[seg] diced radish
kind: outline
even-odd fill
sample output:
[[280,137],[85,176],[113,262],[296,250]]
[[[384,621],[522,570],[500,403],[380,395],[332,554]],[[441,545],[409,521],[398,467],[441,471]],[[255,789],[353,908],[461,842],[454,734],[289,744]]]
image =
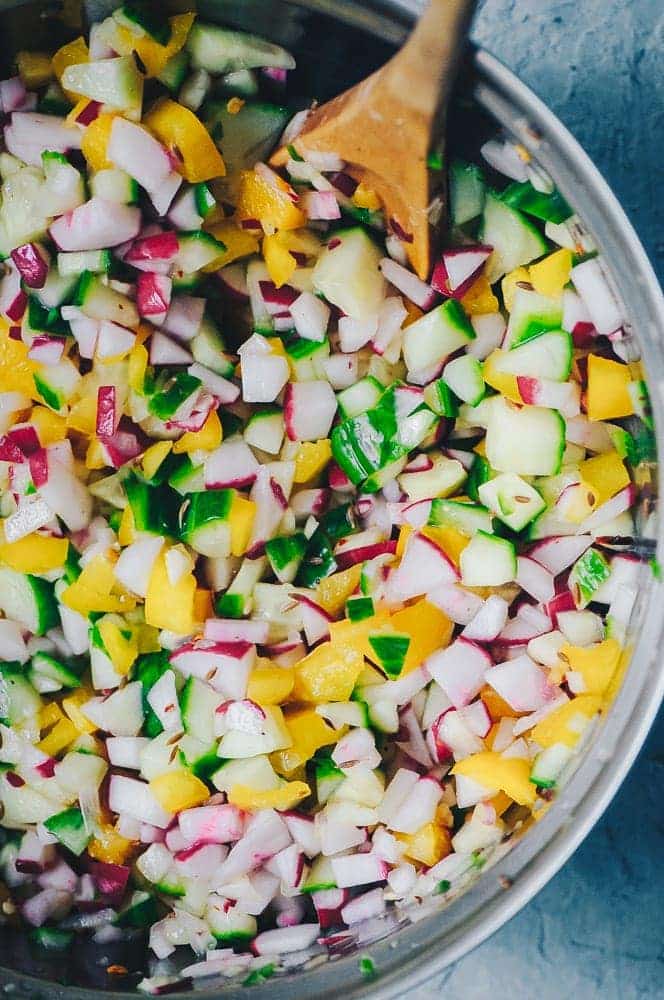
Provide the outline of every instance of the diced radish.
[[595,257],[584,261],[573,268],[571,274],[571,279],[589,313],[595,328],[600,335],[607,335],[619,329],[624,323],[623,311],[606,276],[603,265],[599,258]]
[[57,364],[62,358],[65,345],[64,339],[55,337],[50,337],[46,336],[42,337],[37,336],[33,340],[28,355],[30,359],[40,364],[49,366]]
[[287,360],[283,357],[275,354],[246,352],[242,354],[241,372],[242,376],[242,397],[245,402],[273,402],[285,386],[289,378],[290,370]]
[[116,405],[116,387],[111,385],[109,386],[100,386],[97,392],[96,434],[101,437],[113,435],[117,427],[119,416]]
[[140,211],[137,207],[109,202],[94,196],[86,203],[61,216],[50,226],[50,235],[60,250],[67,251],[77,251],[103,249],[113,247],[132,239],[138,234],[140,227]]
[[185,810],[180,813],[178,820],[179,828],[187,845],[198,844],[223,844],[239,840],[242,836],[244,831],[243,813],[234,806],[229,804],[222,805],[202,806]]
[[588,535],[577,535],[575,536],[561,536],[548,538],[534,544],[529,553],[529,557],[537,562],[546,569],[555,577],[575,563],[592,543],[592,538]]
[[332,619],[328,613],[318,604],[305,595],[294,593],[292,597],[300,603],[303,628],[308,645],[312,646],[324,639],[329,638],[329,624]]
[[108,159],[131,176],[150,193],[156,192],[172,172],[172,165],[166,149],[143,127],[118,116],[113,121],[106,154]]
[[252,949],[257,956],[277,956],[306,949],[316,941],[320,933],[320,924],[301,924],[297,926],[287,927],[262,932],[252,941]]
[[41,154],[45,151],[65,153],[73,149],[80,149],[82,132],[79,128],[68,126],[64,118],[38,113],[17,111],[11,114],[11,125],[5,127],[5,144],[8,151],[30,165],[42,167]]
[[491,254],[493,247],[478,245],[451,249],[444,251],[441,260],[435,265],[432,277],[432,288],[444,295],[459,298],[463,296],[473,282]]
[[291,441],[315,441],[328,436],[337,407],[337,398],[328,382],[319,380],[308,381],[288,384],[284,401],[284,417],[287,435]]
[[480,151],[482,156],[490,166],[499,172],[515,181],[524,182],[528,179],[526,163],[520,156],[512,142],[493,139],[484,143]]
[[193,357],[189,351],[181,344],[157,330],[151,337],[150,342],[150,363],[153,365],[186,365],[193,362]]
[[108,320],[102,320],[99,324],[96,345],[96,356],[101,359],[114,358],[127,353],[133,346],[136,335],[133,331]]
[[447,648],[433,654],[426,662],[427,669],[449,697],[455,707],[459,708],[470,703],[483,687],[485,673],[492,665],[492,660],[488,653],[478,645],[461,636]]
[[109,806],[112,811],[120,814],[125,813],[142,822],[148,823],[161,829],[167,828],[171,821],[171,815],[160,806],[147,784],[141,781],[121,775],[115,774],[111,776],[109,787]]
[[310,292],[304,291],[290,304],[290,313],[297,332],[299,336],[307,339],[321,342],[324,340],[330,315],[330,308],[320,299]]
[[476,335],[475,339],[469,343],[467,350],[468,354],[483,361],[502,343],[506,329],[505,321],[501,313],[488,313],[471,317],[471,322]]
[[387,876],[389,869],[386,863],[372,852],[363,854],[357,854],[331,858],[331,865],[338,888],[346,888],[358,885],[363,885],[384,880]]
[[265,644],[268,638],[269,626],[267,622],[229,619],[215,619],[206,620],[204,631],[205,639],[220,642],[247,642],[255,644]]
[[380,764],[380,755],[376,749],[374,737],[370,730],[361,728],[351,730],[338,741],[332,753],[332,758],[340,769],[349,769],[359,765],[372,770]]
[[179,340],[186,341],[193,339],[200,327],[202,322],[206,304],[205,299],[184,295],[177,295],[172,300],[162,327],[164,331],[171,334]]
[[379,266],[385,278],[397,289],[420,308],[426,311],[432,308],[437,298],[436,291],[428,284],[420,279],[410,270],[390,258],[383,258],[380,262]]
[[443,584],[453,583],[459,577],[456,569],[442,549],[427,537],[416,532],[410,536],[400,565],[389,577],[387,586],[389,598],[393,601],[404,601],[416,596],[433,591]]
[[629,510],[635,501],[636,491],[634,484],[630,484],[609,500],[594,510],[579,526],[577,530],[577,535],[585,535],[589,533],[597,533],[602,527]]
[[124,255],[124,260],[128,263],[145,265],[157,261],[171,262],[177,255],[179,250],[179,243],[177,235],[170,231],[160,231],[160,232],[138,238]]
[[517,561],[517,572],[516,581],[523,590],[541,603],[545,603],[553,599],[555,593],[554,576],[534,559],[518,556]]
[[210,393],[215,397],[221,405],[228,405],[235,402],[239,398],[240,390],[237,385],[207,368],[203,365],[196,362],[189,366],[188,373],[199,379]]
[[10,320],[16,322],[20,321],[27,305],[27,296],[21,286],[21,274],[12,261],[9,269],[0,280],[0,313],[5,315]]
[[483,602],[482,606],[463,630],[462,635],[465,639],[481,642],[490,642],[494,640],[505,626],[508,613],[508,603],[498,595],[491,595]]
[[220,269],[217,273],[217,275],[225,291],[230,297],[243,302],[247,301],[249,297],[246,274],[246,268],[243,264],[235,263]]
[[528,655],[524,654],[517,658],[492,667],[486,671],[486,681],[511,707],[520,712],[538,710],[553,696],[554,691],[548,683],[544,672]]
[[25,285],[30,288],[41,289],[45,284],[49,268],[49,254],[39,243],[27,243],[12,250],[11,257],[19,272]]
[[224,442],[214,451],[208,454],[205,464],[205,484],[207,489],[216,489],[226,487],[242,488],[255,482],[259,464],[250,448],[243,440],[239,438]]
[[422,826],[433,821],[437,806],[442,796],[442,789],[438,781],[430,776],[419,779],[409,792],[389,823],[390,828],[401,833],[415,833]]

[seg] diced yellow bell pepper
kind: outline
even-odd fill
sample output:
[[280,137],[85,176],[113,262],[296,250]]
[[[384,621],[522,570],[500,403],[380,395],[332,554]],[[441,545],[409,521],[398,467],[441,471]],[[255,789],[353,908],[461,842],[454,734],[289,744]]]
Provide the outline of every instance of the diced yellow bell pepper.
[[577,744],[580,737],[579,728],[574,726],[574,721],[580,714],[590,720],[602,707],[602,698],[596,695],[583,694],[574,698],[549,714],[530,731],[529,737],[545,749],[560,742],[571,749]]
[[316,704],[334,701],[346,701],[350,698],[357,679],[363,667],[363,656],[359,650],[330,642],[323,642],[295,666],[295,682],[293,694],[295,699]]
[[122,513],[120,524],[118,530],[118,541],[122,547],[132,544],[136,539],[135,522],[133,512],[129,504],[127,504]]
[[331,448],[329,439],[325,438],[314,442],[304,442],[299,445],[295,457],[295,466],[294,483],[304,483],[320,473],[327,465],[331,458]]
[[482,367],[482,374],[486,383],[512,401],[519,404],[523,402],[518,389],[517,377],[511,374],[498,371],[496,367],[496,363],[499,358],[503,356],[503,351],[497,349],[484,360]]
[[173,444],[173,454],[187,453],[198,450],[210,451],[218,447],[221,443],[223,435],[222,425],[216,410],[211,410],[202,428],[198,431],[185,432],[182,437]]
[[19,76],[28,90],[33,90],[46,85],[54,78],[51,56],[42,52],[20,51],[15,58]]
[[42,447],[61,441],[66,437],[67,429],[67,421],[62,417],[47,408],[43,406],[36,405],[33,408],[29,418],[36,430]]
[[194,631],[196,620],[194,612],[194,602],[196,587],[196,580],[192,573],[185,573],[175,585],[170,584],[166,567],[165,552],[162,550],[153,567],[149,582],[145,604],[145,619],[146,623],[160,629],[167,629],[179,635],[188,635]]
[[147,350],[142,343],[135,343],[129,354],[128,377],[128,382],[131,389],[135,392],[142,394],[144,386],[145,375],[148,364],[149,355]]
[[28,358],[28,347],[21,341],[14,340],[9,336],[9,329],[0,327],[0,384],[3,392],[16,392],[32,398],[38,399],[32,374],[37,370],[36,364]]
[[54,702],[50,702],[41,709],[38,718],[40,730],[45,730],[56,724],[59,720],[63,718],[63,713],[58,703]]
[[251,535],[256,512],[256,504],[241,494],[236,492],[233,499],[229,519],[229,523],[231,531],[231,552],[233,556],[241,556],[246,552]]
[[521,758],[506,758],[493,751],[482,751],[457,762],[450,773],[458,774],[471,778],[487,788],[501,790],[520,805],[532,805],[536,797],[536,787],[530,781],[531,761]]
[[572,251],[567,248],[561,248],[529,267],[530,280],[536,292],[544,296],[555,297],[559,296],[569,281],[572,265]]
[[214,611],[212,591],[208,589],[197,587],[194,594],[193,611],[193,615],[195,622],[201,624],[214,615]]
[[491,314],[499,311],[499,304],[498,300],[492,291],[491,286],[487,278],[484,274],[480,274],[459,302],[468,316]]
[[130,631],[129,636],[123,635],[123,631],[116,622],[109,618],[103,618],[98,622],[97,626],[106,651],[116,671],[123,676],[129,672],[138,655],[138,645]]
[[92,734],[98,729],[81,710],[81,706],[93,697],[93,692],[86,688],[79,688],[62,700],[62,708],[73,724],[79,733],[85,733]]
[[502,278],[501,285],[501,290],[505,307],[508,312],[512,311],[517,285],[520,283],[531,284],[530,273],[526,267],[520,266],[507,274]]
[[361,573],[361,565],[357,564],[348,569],[322,579],[317,585],[317,600],[328,614],[335,616],[342,610],[348,598],[359,585]]
[[420,533],[437,544],[456,565],[459,566],[460,555],[469,543],[470,539],[460,531],[453,527],[446,527],[426,526],[420,530]]
[[262,247],[263,256],[270,278],[278,288],[285,284],[289,281],[297,267],[296,260],[282,241],[279,233],[264,236]]
[[224,245],[226,249],[220,256],[202,269],[205,272],[212,272],[237,260],[259,252],[259,240],[255,234],[248,230],[242,229],[230,218],[204,227],[215,239]]
[[96,418],[97,404],[96,397],[91,395],[86,395],[74,403],[71,407],[65,419],[66,427],[88,437],[93,437],[96,429]]
[[161,465],[173,448],[173,441],[163,440],[165,441],[159,441],[150,446],[143,454],[141,460],[141,464],[144,474],[147,479],[152,479]]
[[183,48],[196,15],[193,11],[169,17],[171,29],[171,36],[167,45],[162,45],[146,34],[138,36],[133,34],[127,29],[123,29],[123,38],[139,57],[146,71],[147,77],[155,77],[161,74],[169,60]]
[[87,854],[96,860],[112,864],[124,864],[133,852],[135,843],[119,834],[112,825],[104,823],[97,826],[93,837],[87,845]]
[[379,211],[382,207],[382,203],[376,192],[371,188],[361,182],[356,188],[351,199],[357,207],[366,209],[370,211]]
[[284,720],[292,741],[291,747],[271,754],[270,759],[276,771],[285,776],[289,776],[313,757],[318,749],[336,742],[346,730],[345,729],[335,730],[312,708],[301,708],[288,711],[284,714]]
[[37,744],[40,750],[49,756],[54,757],[56,756],[78,737],[79,731],[70,719],[63,718],[55,724],[46,737]]
[[275,789],[264,791],[257,791],[248,786],[236,784],[231,787],[228,793],[228,802],[245,811],[253,811],[263,809],[274,809],[280,811],[288,810],[294,808],[311,794],[310,786],[302,781],[294,781]]
[[200,119],[188,108],[170,99],[164,99],[151,109],[143,122],[163,144],[177,155],[182,162],[181,172],[185,179],[191,183],[197,183],[224,176],[226,172],[225,164],[220,153]]
[[610,451],[585,460],[580,464],[579,471],[583,479],[595,493],[598,504],[602,504],[628,485],[630,481],[630,477],[623,461],[616,451]]
[[292,200],[288,192],[288,186],[280,177],[274,186],[253,170],[242,172],[238,196],[237,215],[240,220],[257,219],[267,231],[297,229],[305,224],[305,215]]
[[11,543],[4,542],[4,535],[0,533],[0,562],[21,573],[40,574],[59,568],[64,565],[67,556],[68,542],[66,538],[59,538],[33,533]]
[[268,666],[254,668],[249,677],[246,697],[262,705],[276,705],[287,701],[293,689],[294,683],[294,674],[292,670],[285,668]]
[[622,651],[620,644],[612,637],[597,644],[586,647],[579,647],[568,644],[563,645],[559,652],[559,657],[569,665],[569,669],[582,675],[587,693],[602,695],[608,687],[620,660]]
[[149,788],[158,802],[167,812],[174,813],[200,805],[210,797],[210,791],[202,780],[186,769],[173,770],[158,776],[149,782]]
[[[56,77],[60,82],[64,72],[69,66],[81,64],[89,62],[89,52],[87,44],[82,36],[79,37],[61,47],[52,57],[52,68]],[[78,101],[80,95],[66,90],[63,91],[74,106]]]
[[107,158],[107,149],[113,122],[116,115],[104,113],[93,120],[84,130],[81,141],[81,149],[90,170],[94,172],[114,167],[113,163]]
[[631,378],[629,366],[591,353],[588,357],[587,414],[590,420],[608,420],[634,414],[634,407],[628,388]]
[[127,593],[119,584],[114,574],[113,564],[101,553],[84,566],[80,575],[63,593],[61,600],[65,605],[86,616],[91,612],[120,612],[132,610],[136,604],[136,599]]
[[451,853],[452,848],[449,830],[433,821],[422,826],[413,834],[398,834],[397,838],[405,847],[405,857],[430,867],[437,863]]

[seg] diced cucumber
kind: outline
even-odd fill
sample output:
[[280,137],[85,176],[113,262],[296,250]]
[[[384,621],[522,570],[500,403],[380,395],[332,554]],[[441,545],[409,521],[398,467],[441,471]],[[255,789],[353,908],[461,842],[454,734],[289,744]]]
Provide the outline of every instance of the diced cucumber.
[[186,735],[179,740],[179,759],[182,764],[203,780],[209,781],[219,766],[219,758],[217,752],[217,741],[207,744],[192,736]]
[[225,905],[225,900],[220,900],[219,905],[210,905],[205,913],[210,932],[217,941],[226,943],[239,942],[246,942],[254,938],[257,932],[257,923],[255,917],[244,913],[239,905],[229,907]]
[[179,103],[196,113],[200,108],[208,94],[211,86],[211,78],[207,71],[202,69],[198,69],[188,76],[181,88],[178,97]]
[[62,74],[61,82],[64,89],[110,106],[140,115],[143,92],[143,77],[138,69],[133,55],[107,59],[67,66]]
[[511,473],[501,473],[494,478],[480,485],[478,491],[481,500],[491,510],[494,515],[515,532],[521,531],[546,508],[546,502],[537,490],[519,476]]
[[389,678],[393,679],[399,676],[403,668],[411,640],[409,635],[391,634],[387,635],[369,635],[368,640],[375,656],[375,661],[382,668]]
[[492,397],[491,415],[486,434],[486,458],[493,469],[502,472],[510,472],[526,476],[540,476],[555,475],[560,469],[565,446],[565,422],[558,411],[532,406],[517,407],[500,397]]
[[36,576],[17,572],[10,568],[0,566],[0,606],[6,617],[19,623],[34,635],[41,635],[59,624],[59,617],[52,584]]
[[513,543],[508,540],[479,530],[460,554],[460,564],[462,583],[467,586],[499,586],[515,580],[517,571],[516,551]]
[[438,455],[434,456],[432,469],[411,473],[405,472],[399,475],[399,484],[410,500],[414,501],[428,499],[432,497],[444,497],[456,494],[466,478],[466,471],[459,461]]
[[608,578],[611,572],[609,564],[599,550],[591,547],[578,559],[571,569],[568,582],[569,589],[573,596],[577,608],[584,608],[594,599],[594,595]]
[[182,495],[190,493],[194,493],[205,490],[205,469],[203,464],[195,465],[189,456],[185,455],[183,459],[169,476],[168,482],[171,487]]
[[304,533],[298,533],[291,536],[281,536],[265,541],[265,552],[274,574],[281,583],[289,583],[293,581],[307,549],[308,542]]
[[307,877],[300,887],[300,892],[309,894],[315,892],[327,889],[336,888],[336,882],[330,858],[320,855],[313,863]]
[[322,341],[316,341],[299,338],[289,345],[286,350],[294,375],[294,379],[298,381],[309,381],[324,378],[325,374],[323,364],[330,354],[330,344],[327,338]]
[[252,168],[256,162],[265,160],[283,131],[292,113],[287,108],[262,101],[247,101],[235,115],[228,111],[227,102],[208,102],[203,109],[202,117],[210,134],[222,152],[228,175],[234,175],[245,169]]
[[[372,597],[368,596],[358,596],[350,596],[346,603],[346,613],[349,620],[354,621],[360,621],[373,616],[375,612],[374,603]],[[361,583],[363,584],[365,577],[363,577]]]
[[428,384],[424,391],[424,400],[427,405],[433,412],[440,416],[448,418],[455,418],[458,414],[458,402],[450,387],[442,377]]
[[42,701],[39,695],[24,675],[19,664],[3,661],[0,665],[0,718],[14,726],[20,726],[28,720],[34,719],[42,709]]
[[78,856],[83,853],[91,837],[91,833],[87,828],[81,810],[77,807],[72,807],[47,819],[44,824],[47,830],[55,836],[61,844],[74,854]]
[[350,418],[366,412],[377,404],[384,391],[383,385],[372,376],[366,376],[337,394],[339,412],[343,418]]
[[186,733],[207,746],[215,741],[215,730],[214,723],[215,713],[220,701],[219,694],[200,679],[190,676],[187,680],[180,694],[180,706],[182,721]]
[[441,362],[451,354],[471,341],[475,338],[475,332],[460,303],[452,298],[442,303],[407,327],[404,334],[403,349],[404,360],[410,372],[426,369]]
[[231,534],[230,517],[234,494],[233,489],[215,489],[189,494],[185,497],[181,522],[181,536],[184,541],[202,555],[210,557],[228,557],[231,551]]
[[50,216],[56,216],[72,210],[83,204],[86,200],[84,179],[81,174],[65,157],[58,153],[46,150],[42,155],[42,167],[45,179],[42,194],[43,203]]
[[172,223],[179,229],[185,231],[199,230],[205,219],[215,207],[217,203],[207,184],[201,182],[191,186],[187,187],[175,200],[169,211],[168,216]]
[[573,344],[571,336],[564,330],[550,330],[507,351],[496,352],[492,357],[492,364],[494,371],[514,375],[565,381],[569,378],[573,355]]
[[124,482],[124,489],[133,514],[134,524],[137,531],[160,535],[177,535],[177,527],[178,511],[181,503],[179,495],[166,486],[153,487],[134,475],[130,475]]
[[152,414],[162,420],[170,420],[175,416],[180,407],[199,391],[202,384],[201,380],[185,372],[181,371],[174,375],[164,372],[157,382],[155,389],[148,402],[148,409]]
[[159,913],[156,899],[146,891],[135,891],[132,895],[129,902],[118,914],[113,921],[116,926],[136,928],[149,928],[159,919]]
[[173,93],[179,91],[187,75],[189,64],[189,55],[185,50],[181,50],[170,58],[157,78],[167,89]]
[[542,295],[531,289],[517,287],[515,293],[504,342],[505,348],[515,348],[542,335],[545,331],[554,330],[560,331],[562,320],[562,297],[552,298]]
[[144,717],[143,734],[152,739],[161,733],[163,729],[162,725],[148,701],[147,696],[154,685],[169,667],[167,653],[163,650],[159,652],[143,654],[137,659],[132,670],[132,680],[139,680],[142,685],[142,698]]
[[67,277],[76,276],[76,279],[84,270],[93,273],[108,273],[112,262],[110,251],[106,250],[98,250],[94,251],[70,252],[58,252],[57,264],[59,275]]
[[268,560],[261,558],[252,560],[245,557],[238,572],[226,592],[218,597],[215,606],[216,613],[221,617],[239,618],[249,613],[252,605],[254,589],[264,572]]
[[64,687],[71,688],[76,688],[80,686],[80,677],[63,663],[49,654],[39,652],[33,656],[29,672],[30,680],[37,691],[48,692],[59,690]]
[[225,343],[223,337],[214,322],[209,317],[204,316],[198,331],[188,345],[196,361],[225,378],[231,378],[235,370],[235,364],[231,356],[225,352]]
[[170,41],[172,30],[167,17],[158,12],[158,8],[137,0],[127,0],[122,6],[113,12],[113,17],[118,23],[127,28],[132,32],[141,35],[147,34],[162,46],[166,46]]
[[323,805],[344,780],[344,773],[336,765],[328,755],[322,755],[314,757],[315,776],[318,802]]
[[134,327],[138,325],[139,317],[135,303],[131,299],[107,285],[97,276],[88,271],[84,271],[80,277],[73,303],[79,307],[90,319],[107,320],[126,327]]
[[312,273],[312,281],[315,290],[322,293],[328,301],[337,306],[349,316],[360,319],[377,313],[384,299],[386,284],[379,267],[382,252],[362,227],[352,228],[335,231],[332,247],[327,246],[320,255]]
[[250,758],[228,760],[219,768],[219,758],[217,758],[217,769],[212,777],[212,782],[218,790],[228,792],[236,784],[248,786],[257,791],[269,791],[279,787],[280,783],[267,755],[258,755]]
[[59,266],[50,268],[45,284],[41,289],[35,291],[35,296],[47,309],[51,310],[71,301],[77,286],[79,272],[75,274],[63,275],[59,270]]
[[483,376],[481,363],[473,356],[465,354],[454,359],[445,366],[442,377],[454,394],[465,403],[474,406],[478,404],[484,396],[486,388]]
[[490,512],[486,507],[476,504],[449,499],[435,498],[432,502],[431,509],[427,523],[432,526],[453,528],[470,537],[480,531],[490,533],[492,529],[492,520]]
[[280,450],[283,441],[285,430],[284,420],[282,411],[275,408],[253,413],[249,419],[243,431],[244,441],[253,448],[259,449],[271,455],[276,455]]
[[524,182],[515,182],[502,192],[500,197],[503,202],[511,207],[533,216],[545,222],[559,224],[567,220],[573,214],[572,210],[565,200],[556,189],[548,193],[541,192],[535,189],[529,180]]
[[158,892],[164,895],[176,898],[181,898],[185,896],[186,892],[186,887],[184,878],[173,869],[171,869],[158,881],[153,884]]
[[29,932],[30,941],[39,947],[52,951],[64,951],[69,949],[74,938],[74,932],[52,927],[43,926],[34,928]]
[[236,95],[245,98],[251,98],[256,96],[259,92],[259,85],[256,73],[252,70],[239,70],[225,74],[217,81],[217,85],[220,91],[228,95]]
[[209,233],[199,230],[196,231],[178,234],[179,250],[177,255],[173,262],[174,274],[182,276],[191,275],[223,255],[226,249],[225,245],[216,239]]
[[36,334],[43,333],[51,335],[66,336],[71,332],[67,322],[62,319],[59,309],[55,306],[47,307],[34,295],[30,295],[28,300],[27,329],[28,334]]
[[[139,189],[136,181],[124,171],[118,168],[110,168],[101,170],[93,174],[89,182],[91,195],[98,197],[110,202],[121,204],[136,204],[138,200]],[[93,271],[95,268],[86,268]]]
[[194,66],[215,74],[223,74],[235,71],[257,67],[269,67],[291,69],[295,66],[294,59],[286,50],[259,37],[246,33],[223,28],[217,25],[208,24],[198,21],[193,25],[187,40],[187,47]]
[[479,216],[482,212],[484,206],[486,185],[480,168],[474,164],[454,160],[450,169],[449,184],[450,211],[452,222],[457,226],[461,226]]
[[490,465],[483,456],[476,455],[473,460],[466,482],[465,487],[466,492],[469,497],[476,502],[480,502],[479,491],[479,487],[491,478],[492,472]]
[[534,759],[529,780],[539,788],[546,789],[556,788],[561,773],[573,756],[574,752],[571,748],[561,743],[556,743],[540,752]]
[[542,256],[547,251],[547,242],[536,227],[517,210],[502,202],[495,193],[487,191],[480,230],[480,239],[482,243],[494,247],[486,267],[487,278],[492,284],[505,274]]
[[56,413],[61,414],[65,411],[66,406],[76,390],[81,377],[79,371],[72,361],[64,357],[60,362],[43,368],[40,373],[34,372],[33,377],[36,389],[44,403]]

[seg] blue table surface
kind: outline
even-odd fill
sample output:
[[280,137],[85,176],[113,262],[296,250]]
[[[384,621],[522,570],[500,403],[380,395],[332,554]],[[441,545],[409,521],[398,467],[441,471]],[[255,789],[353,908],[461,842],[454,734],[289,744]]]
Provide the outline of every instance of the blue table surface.
[[[415,1000],[444,996],[450,1000],[485,1000],[503,995],[516,1000],[638,1000],[664,996],[664,808],[664,712],[660,716],[644,749],[610,808],[567,864],[529,905],[485,943],[413,994]],[[586,149],[620,199],[647,250],[661,281],[664,277],[664,174],[661,144],[664,136],[664,4],[659,0],[483,0],[474,24],[473,39],[498,56],[542,97]]]

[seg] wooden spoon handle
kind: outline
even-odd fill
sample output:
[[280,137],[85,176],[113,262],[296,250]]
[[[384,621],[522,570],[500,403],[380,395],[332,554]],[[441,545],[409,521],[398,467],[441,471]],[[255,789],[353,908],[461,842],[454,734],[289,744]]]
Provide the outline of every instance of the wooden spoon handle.
[[434,116],[439,109],[446,104],[454,79],[456,67],[463,50],[463,40],[467,31],[478,0],[431,0],[420,18],[406,43],[382,70],[384,84],[403,103],[414,111],[429,117]]

